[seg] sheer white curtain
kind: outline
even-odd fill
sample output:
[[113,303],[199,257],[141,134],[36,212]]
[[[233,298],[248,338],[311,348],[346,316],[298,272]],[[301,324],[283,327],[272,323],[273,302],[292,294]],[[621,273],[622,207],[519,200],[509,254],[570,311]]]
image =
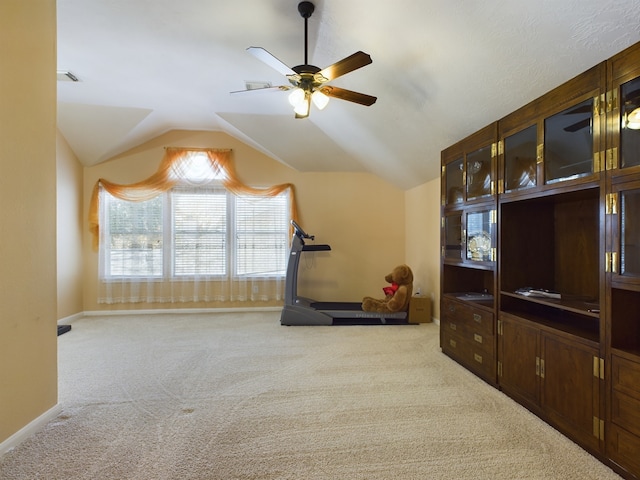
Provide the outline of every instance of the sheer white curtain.
[[255,188],[244,185],[238,179],[226,151],[194,149],[170,149],[158,173],[145,181],[130,185],[116,185],[102,179],[95,186],[90,217],[94,241],[99,247],[98,303],[175,303],[246,302],[279,301],[284,298],[284,275],[290,238],[289,219],[296,219],[295,193],[293,185],[286,184],[265,188]]

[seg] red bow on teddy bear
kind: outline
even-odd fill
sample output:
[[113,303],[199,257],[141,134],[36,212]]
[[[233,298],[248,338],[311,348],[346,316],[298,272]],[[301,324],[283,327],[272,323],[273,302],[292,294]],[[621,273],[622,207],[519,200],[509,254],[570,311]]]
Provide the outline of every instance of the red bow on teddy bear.
[[399,286],[397,283],[393,282],[391,286],[383,287],[383,291],[386,297],[387,296],[393,296],[397,290],[398,290]]

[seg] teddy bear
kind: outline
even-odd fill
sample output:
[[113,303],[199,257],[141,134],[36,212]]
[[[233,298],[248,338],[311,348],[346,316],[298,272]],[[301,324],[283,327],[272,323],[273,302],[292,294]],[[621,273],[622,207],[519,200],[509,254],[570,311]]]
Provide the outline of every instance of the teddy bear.
[[385,295],[385,299],[377,299],[370,297],[364,297],[362,303],[362,310],[369,312],[391,313],[407,311],[409,306],[409,302],[412,295],[413,287],[413,274],[409,266],[405,264],[394,267],[392,272],[385,276],[385,280],[392,286],[383,288]]

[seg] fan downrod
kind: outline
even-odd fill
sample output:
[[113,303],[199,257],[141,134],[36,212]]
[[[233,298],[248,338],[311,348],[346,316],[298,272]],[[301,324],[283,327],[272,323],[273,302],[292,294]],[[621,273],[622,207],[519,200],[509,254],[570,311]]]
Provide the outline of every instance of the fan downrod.
[[306,19],[310,18],[312,14],[314,11],[315,7],[313,3],[309,1],[303,1],[298,4],[298,10],[301,16]]

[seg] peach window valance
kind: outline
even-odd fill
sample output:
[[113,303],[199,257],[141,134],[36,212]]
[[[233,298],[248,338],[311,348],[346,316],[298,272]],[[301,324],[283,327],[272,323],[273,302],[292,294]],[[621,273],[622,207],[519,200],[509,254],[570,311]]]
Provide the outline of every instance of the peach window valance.
[[99,245],[99,192],[101,187],[118,199],[130,201],[144,201],[149,200],[169,190],[178,184],[189,180],[185,176],[186,164],[184,160],[195,153],[206,154],[211,170],[215,174],[210,177],[209,181],[216,180],[220,181],[226,189],[235,194],[263,196],[276,196],[287,190],[289,191],[290,213],[291,219],[298,220],[298,216],[294,184],[287,183],[264,188],[256,188],[248,186],[241,182],[236,173],[231,156],[232,151],[227,149],[189,148],[167,147],[164,157],[157,172],[145,180],[136,183],[125,185],[116,184],[101,178],[96,183],[93,190],[89,208],[89,229],[93,236],[93,245],[96,250]]

